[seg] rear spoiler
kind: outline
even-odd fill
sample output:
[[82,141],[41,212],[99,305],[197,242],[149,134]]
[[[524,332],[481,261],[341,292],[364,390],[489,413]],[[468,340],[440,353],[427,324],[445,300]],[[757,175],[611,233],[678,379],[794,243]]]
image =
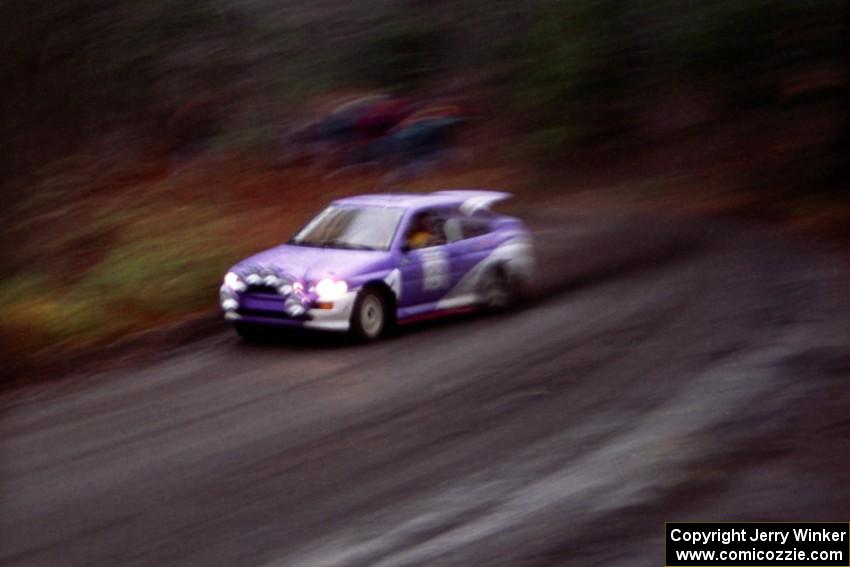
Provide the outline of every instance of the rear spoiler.
[[465,198],[459,208],[464,214],[470,215],[481,210],[487,210],[495,203],[508,199],[512,197],[511,193],[483,190],[450,190],[434,192],[433,194],[437,195],[452,196]]

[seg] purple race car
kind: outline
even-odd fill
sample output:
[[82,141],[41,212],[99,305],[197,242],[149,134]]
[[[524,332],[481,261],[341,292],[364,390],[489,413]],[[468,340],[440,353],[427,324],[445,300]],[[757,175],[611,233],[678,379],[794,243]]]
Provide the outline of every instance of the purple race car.
[[240,335],[252,338],[261,327],[274,325],[350,332],[363,339],[375,339],[395,324],[471,308],[502,309],[511,305],[530,285],[534,263],[530,233],[520,220],[490,212],[491,204],[511,197],[508,193],[477,190],[457,190],[420,194],[387,194],[365,195],[336,200],[304,226],[289,242],[241,261],[230,269],[219,292],[225,319],[233,322]]

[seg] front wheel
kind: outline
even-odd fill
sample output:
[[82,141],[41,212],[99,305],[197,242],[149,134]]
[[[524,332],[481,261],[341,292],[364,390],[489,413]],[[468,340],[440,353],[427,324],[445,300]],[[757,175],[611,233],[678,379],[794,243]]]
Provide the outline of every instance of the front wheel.
[[372,289],[365,289],[360,293],[354,306],[351,321],[351,330],[353,335],[362,340],[370,341],[376,339],[382,335],[386,329],[388,320],[386,300],[380,293]]

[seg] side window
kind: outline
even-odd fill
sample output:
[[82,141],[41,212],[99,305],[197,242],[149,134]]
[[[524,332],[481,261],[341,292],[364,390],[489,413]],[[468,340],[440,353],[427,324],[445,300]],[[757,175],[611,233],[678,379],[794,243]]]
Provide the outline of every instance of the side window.
[[409,223],[405,236],[405,245],[410,249],[420,249],[445,244],[447,240],[445,229],[446,220],[444,215],[439,210],[426,210],[416,213]]
[[490,220],[484,216],[476,215],[471,216],[464,214],[459,211],[453,211],[449,218],[445,222],[444,227],[446,236],[449,242],[453,242],[477,237],[491,232]]
[[490,232],[490,224],[486,219],[478,217],[466,217],[461,220],[460,225],[463,239],[474,238],[486,234]]
[[447,219],[444,225],[446,235],[448,242],[455,242],[463,239],[462,222],[462,218],[456,215]]

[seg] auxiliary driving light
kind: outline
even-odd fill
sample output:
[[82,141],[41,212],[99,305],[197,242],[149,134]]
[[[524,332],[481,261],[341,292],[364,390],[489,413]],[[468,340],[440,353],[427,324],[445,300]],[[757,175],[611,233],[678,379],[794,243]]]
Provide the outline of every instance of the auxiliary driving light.
[[298,317],[304,314],[306,310],[304,306],[298,303],[292,303],[287,305],[285,309],[288,315],[292,317]]
[[230,272],[225,275],[224,279],[224,283],[226,287],[230,289],[235,291],[240,292],[245,290],[245,285],[242,281],[241,277],[236,273]]

